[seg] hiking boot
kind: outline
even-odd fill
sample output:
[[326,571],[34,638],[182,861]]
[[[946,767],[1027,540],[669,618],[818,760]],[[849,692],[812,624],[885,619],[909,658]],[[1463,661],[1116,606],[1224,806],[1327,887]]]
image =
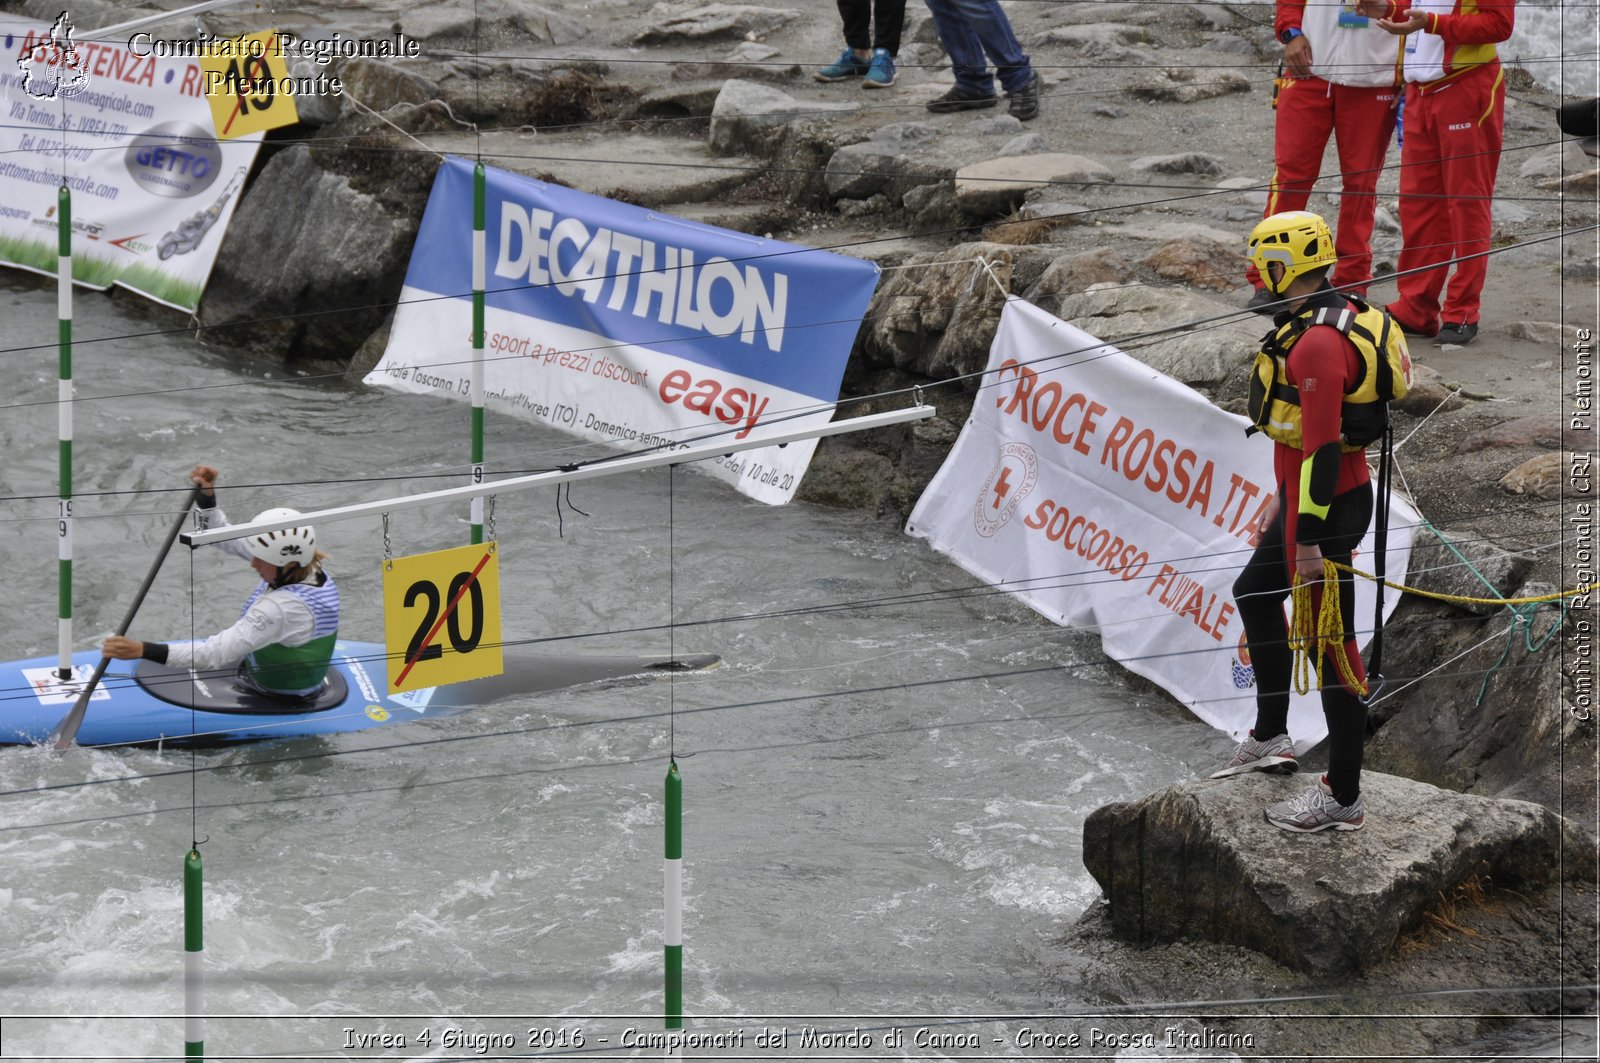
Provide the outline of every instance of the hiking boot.
[[927,110],[936,113],[952,113],[994,107],[999,98],[992,93],[970,90],[957,85],[942,95],[927,103]]
[[1364,824],[1364,800],[1359,796],[1351,806],[1341,805],[1333,796],[1325,776],[1321,776],[1317,785],[1295,798],[1268,806],[1264,812],[1266,820],[1273,825],[1289,831],[1306,833],[1327,830],[1352,831],[1361,829]]
[[1009,114],[1021,121],[1027,121],[1039,116],[1039,94],[1041,87],[1041,80],[1035,72],[1026,86],[1014,92],[1007,93]]
[[871,68],[869,61],[857,58],[853,50],[847,46],[836,61],[813,72],[814,79],[823,82],[837,82],[866,76]]
[[1246,309],[1259,314],[1274,314],[1282,301],[1281,297],[1264,288],[1257,288],[1245,306]]
[[1263,771],[1278,774],[1295,773],[1299,768],[1292,740],[1286,733],[1263,741],[1255,741],[1253,729],[1237,748],[1232,758],[1225,767],[1211,774],[1209,778],[1218,779],[1253,771]]
[[887,88],[892,86],[896,79],[896,72],[893,58],[886,49],[878,48],[873,50],[868,69],[864,77],[862,87],[868,89]]
[[1434,337],[1434,346],[1449,344],[1464,346],[1472,342],[1478,332],[1478,324],[1462,322],[1457,324],[1445,324]]

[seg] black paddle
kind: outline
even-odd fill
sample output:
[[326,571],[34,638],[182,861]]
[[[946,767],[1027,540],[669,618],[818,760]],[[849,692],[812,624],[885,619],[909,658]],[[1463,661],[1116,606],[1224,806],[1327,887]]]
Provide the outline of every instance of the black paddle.
[[[103,656],[69,712],[47,738],[47,743],[54,749],[63,750],[75,744],[75,738],[81,726],[90,699],[112,658]],[[117,637],[125,635],[172,546],[187,520],[191,509],[203,489],[197,485],[186,498],[183,511],[168,533],[153,564],[135,595],[123,620],[114,633]]]

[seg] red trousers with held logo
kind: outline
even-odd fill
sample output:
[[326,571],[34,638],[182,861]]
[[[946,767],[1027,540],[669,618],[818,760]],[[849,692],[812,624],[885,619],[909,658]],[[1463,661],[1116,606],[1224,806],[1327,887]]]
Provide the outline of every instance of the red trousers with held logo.
[[[1342,86],[1314,76],[1290,80],[1278,94],[1274,145],[1275,169],[1264,215],[1305,209],[1319,173],[1330,134],[1335,140],[1342,182],[1335,238],[1338,260],[1331,282],[1362,296],[1372,276],[1371,240],[1378,182],[1396,123],[1397,88]],[[1246,271],[1247,279],[1255,288],[1262,285],[1253,263]]]
[[1435,268],[1398,278],[1399,299],[1389,309],[1403,324],[1429,334],[1444,323],[1476,323],[1488,265],[1485,256],[1457,262],[1441,306],[1450,259],[1489,250],[1492,229],[1491,208],[1502,142],[1505,84],[1498,59],[1438,86],[1408,85],[1406,91],[1399,209],[1403,243],[1398,265],[1401,272],[1437,264]]

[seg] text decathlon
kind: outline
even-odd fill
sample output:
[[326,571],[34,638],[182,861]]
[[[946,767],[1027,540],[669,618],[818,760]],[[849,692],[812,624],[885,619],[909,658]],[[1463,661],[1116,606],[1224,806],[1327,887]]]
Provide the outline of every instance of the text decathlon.
[[525,279],[534,286],[551,285],[564,296],[581,296],[588,304],[603,301],[608,309],[725,337],[736,335],[742,342],[753,345],[759,336],[771,352],[782,350],[787,304],[788,277],[778,271],[765,275],[752,264],[742,267],[718,255],[696,263],[694,251],[607,228],[589,229],[582,220],[507,201],[501,204],[499,252],[494,271],[498,277]]

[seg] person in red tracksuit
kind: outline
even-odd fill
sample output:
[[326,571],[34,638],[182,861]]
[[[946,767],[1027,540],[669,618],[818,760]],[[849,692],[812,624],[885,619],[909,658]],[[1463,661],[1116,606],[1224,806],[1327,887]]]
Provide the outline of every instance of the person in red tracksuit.
[[[1277,94],[1274,143],[1274,172],[1263,217],[1306,208],[1330,135],[1334,138],[1341,174],[1337,235],[1339,260],[1331,280],[1342,289],[1363,297],[1372,276],[1371,240],[1378,184],[1396,122],[1400,65],[1400,43],[1351,8],[1338,3],[1277,0],[1275,32],[1284,46],[1283,63],[1288,78]],[[1265,314],[1276,300],[1251,263],[1245,277],[1256,290],[1248,307]]]
[[[1402,241],[1398,300],[1386,308],[1409,333],[1435,337],[1435,345],[1470,343],[1479,330],[1481,296],[1491,235],[1491,207],[1502,141],[1506,85],[1495,45],[1508,39],[1514,28],[1514,0],[1356,0],[1359,13],[1379,19],[1378,25],[1389,33],[1406,37],[1404,56],[1405,103],[1400,198]],[[1446,276],[1451,260],[1457,261],[1446,292]]]

